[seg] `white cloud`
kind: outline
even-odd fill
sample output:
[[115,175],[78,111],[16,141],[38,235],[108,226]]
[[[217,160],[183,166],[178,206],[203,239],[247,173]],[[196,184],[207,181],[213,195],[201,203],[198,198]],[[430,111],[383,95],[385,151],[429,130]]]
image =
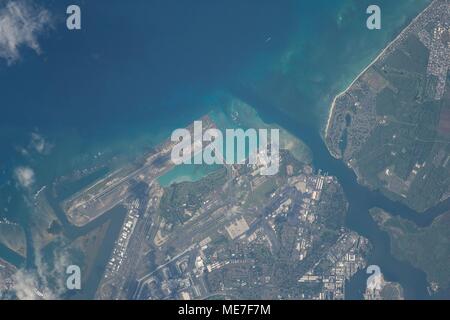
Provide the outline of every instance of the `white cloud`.
[[[32,49],[37,53],[41,53],[41,49],[38,42],[38,36],[42,34],[50,25],[51,21],[50,14],[48,10],[39,7],[28,0],[8,0],[4,6],[0,10],[0,57],[6,60],[8,64],[12,64],[20,58],[20,48],[26,46]],[[5,3],[0,1],[0,5]]]
[[45,155],[49,154],[53,146],[52,144],[47,142],[45,138],[41,135],[37,133],[33,132],[31,135],[31,139],[30,144],[31,148],[32,148],[40,154]]
[[13,285],[12,289],[19,300],[37,300],[44,299],[53,300],[57,297],[46,287],[40,288],[39,284],[40,282],[36,273],[20,269],[12,276]]
[[36,133],[32,133],[31,136],[31,144],[38,153],[44,153],[45,147],[45,139],[40,135]]
[[34,275],[23,270],[18,270],[12,277],[13,282],[13,286],[12,288],[16,295],[18,299],[23,300],[34,300],[38,298],[36,290],[37,286],[37,281]]
[[16,298],[20,300],[54,300],[61,299],[67,291],[66,282],[66,275],[65,271],[71,260],[69,252],[65,249],[63,244],[60,243],[62,247],[57,247],[49,261],[46,261],[38,249],[35,253],[35,264],[36,268],[32,270],[19,269],[8,279],[2,279],[0,273],[0,286],[5,281],[11,283],[9,292],[2,293],[0,289],[0,298],[7,299]]
[[14,172],[16,178],[21,186],[27,188],[29,187],[34,183],[35,179],[34,171],[29,167],[17,167]]
[[44,258],[39,250],[36,250],[35,255],[35,259],[36,271],[42,281],[44,297],[46,299],[55,299],[60,297],[67,291],[66,282],[66,268],[71,264],[70,261],[71,260],[69,252],[64,247],[63,242],[59,242],[57,247],[52,252],[52,257],[48,260]]
[[[65,271],[67,266],[70,265],[70,258],[68,253],[65,249],[59,248],[54,251],[51,263],[46,262],[43,258],[39,250],[36,251],[35,260],[36,269],[32,270],[19,269],[11,277],[10,282],[12,282],[11,291],[19,300],[52,300],[61,299],[62,295],[66,292],[66,275]],[[0,276],[0,285],[2,280]],[[3,297],[8,299],[8,296]],[[0,293],[0,298],[2,297]]]

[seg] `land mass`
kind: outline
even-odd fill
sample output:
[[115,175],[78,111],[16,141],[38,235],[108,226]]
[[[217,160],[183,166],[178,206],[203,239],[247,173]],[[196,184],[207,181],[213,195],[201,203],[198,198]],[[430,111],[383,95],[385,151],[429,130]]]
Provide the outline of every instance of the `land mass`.
[[382,229],[388,233],[391,240],[391,250],[393,254],[401,260],[407,261],[426,272],[430,287],[434,291],[441,289],[447,289],[450,285],[450,270],[448,266],[450,265],[450,211],[438,217],[430,226],[424,228],[420,228],[410,221],[397,217],[392,216],[388,213],[378,208],[373,208],[370,213]]
[[4,245],[11,250],[23,257],[27,256],[26,255],[26,242],[25,233],[23,229],[20,225],[11,222],[5,219],[6,220],[0,220],[0,244]]
[[[170,154],[173,146],[177,143],[168,139],[155,148],[154,150],[137,161],[121,168],[111,173],[82,190],[78,192],[62,203],[62,207],[66,213],[69,221],[76,226],[83,226],[94,220],[126,199],[129,194],[130,189],[137,183],[144,181],[150,183],[160,176],[175,166],[171,159]],[[215,126],[207,115],[201,119],[204,131]],[[193,141],[192,145],[192,149],[195,154],[198,150],[199,146],[198,142]],[[191,137],[193,130],[193,124],[186,128],[191,132]]]
[[401,201],[417,211],[423,211],[450,197],[450,84],[448,73],[450,62],[450,2],[446,0],[434,0],[392,43],[362,72],[348,88],[334,99],[325,132],[325,140],[330,153],[346,162],[357,174],[359,182],[375,189],[379,189],[390,198]]
[[[302,146],[301,141],[292,141],[292,135],[280,134],[290,140],[280,151],[280,173],[273,176],[259,175],[261,164],[223,165],[212,173],[197,181],[176,183],[163,188],[155,181],[150,185],[144,182],[135,187],[124,202],[128,212],[96,294],[96,299],[212,299],[216,297],[242,299],[344,299],[346,281],[366,265],[370,247],[368,240],[344,226],[348,204],[343,191],[337,179],[310,167],[308,156],[291,153],[292,146]],[[247,106],[234,102],[231,114],[232,122],[241,127],[246,127],[247,114],[252,111]],[[220,127],[225,122],[217,121]],[[269,125],[259,123],[258,127]]]

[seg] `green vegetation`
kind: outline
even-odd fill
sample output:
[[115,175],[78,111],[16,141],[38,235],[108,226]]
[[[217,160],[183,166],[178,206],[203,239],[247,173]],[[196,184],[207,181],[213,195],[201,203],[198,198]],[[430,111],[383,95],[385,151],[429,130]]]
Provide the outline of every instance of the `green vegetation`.
[[194,182],[186,182],[176,183],[164,189],[164,194],[161,200],[160,208],[161,214],[166,220],[168,222],[174,224],[181,224],[188,220],[199,209],[204,205],[203,203],[208,195],[223,186],[226,181],[227,171],[225,167],[221,167],[220,169],[210,174],[201,180]]
[[279,185],[277,183],[276,179],[270,178],[269,178],[256,188],[253,191],[248,197],[245,203],[244,209],[253,206],[259,206],[266,202],[268,197],[274,192],[278,189]]
[[361,182],[375,189],[380,189],[386,196],[401,201],[420,213],[435,205],[450,194],[450,95],[449,76],[446,77],[445,90],[439,89],[439,81],[448,74],[446,64],[435,35],[441,18],[437,16],[425,25],[417,28],[421,32],[428,32],[432,43],[427,43],[417,31],[411,32],[400,40],[393,49],[380,58],[342,95],[337,99],[328,130],[326,140],[329,148],[335,156],[340,157],[357,171]]
[[319,203],[318,211],[320,214],[318,217],[319,221],[324,225],[325,229],[323,230],[324,236],[327,231],[333,234],[337,233],[339,229],[345,224],[345,216],[348,208],[348,204],[341,186],[338,184],[331,184],[327,185],[324,185],[321,201]]
[[436,219],[430,226],[423,228],[419,228],[411,222],[398,217],[394,217],[380,209],[376,208],[371,210],[371,214],[385,231],[389,234],[391,241],[391,249],[393,254],[401,260],[407,261],[426,272],[429,281],[436,283],[442,288],[448,288],[450,285],[450,232],[450,212],[444,214]]
[[[317,224],[309,229],[298,224],[295,219],[279,216],[274,221],[273,237],[269,244],[265,235],[267,231],[260,231],[253,242],[247,243],[229,241],[220,249],[212,242],[204,255],[209,256],[214,252],[215,259],[219,261],[236,261],[206,275],[208,283],[212,292],[222,292],[223,288],[227,288],[225,292],[235,295],[242,299],[269,299],[275,297],[282,297],[286,299],[306,298],[315,296],[323,289],[323,285],[320,281],[314,282],[299,282],[300,277],[313,268],[320,274],[329,271],[333,266],[329,260],[323,258],[324,252],[328,252],[336,243],[339,237],[341,229],[344,225],[345,214],[347,209],[347,203],[341,187],[334,182],[323,187],[321,199],[313,210]],[[251,197],[258,196],[267,202],[275,185],[275,179],[268,179],[255,190]],[[306,255],[300,263],[298,248],[299,238],[312,236],[311,247]],[[304,234],[299,237],[299,230],[303,230]],[[315,265],[320,261],[320,266]]]

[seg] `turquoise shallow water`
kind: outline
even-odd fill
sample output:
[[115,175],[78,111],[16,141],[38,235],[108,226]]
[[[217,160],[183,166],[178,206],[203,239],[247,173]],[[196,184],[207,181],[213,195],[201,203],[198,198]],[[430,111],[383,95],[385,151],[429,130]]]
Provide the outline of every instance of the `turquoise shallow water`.
[[167,187],[174,183],[187,182],[194,182],[202,179],[202,178],[220,168],[220,165],[205,165],[201,166],[192,164],[190,165],[179,165],[175,167],[167,173],[158,179],[159,184],[163,187]]
[[[213,108],[221,108],[216,92],[235,94],[255,107],[267,122],[276,120],[309,143],[318,168],[330,166],[318,137],[325,120],[332,97],[350,82],[428,1],[420,0],[377,1],[382,9],[383,26],[380,31],[368,31],[365,27],[365,8],[372,2],[367,0],[271,1],[215,1],[199,0],[195,2],[137,0],[132,2],[97,0],[83,4],[83,30],[74,34],[64,29],[64,14],[68,1],[42,1],[38,1],[55,15],[55,27],[41,40],[42,54],[38,56],[26,50],[22,52],[22,60],[11,67],[0,61],[0,84],[3,89],[0,124],[0,215],[27,225],[29,213],[24,197],[48,184],[56,177],[118,155],[131,158],[167,137],[174,128],[183,127]],[[379,244],[378,252],[386,249],[386,241],[369,220],[349,220],[350,226],[363,232]],[[13,174],[18,165],[33,168],[35,175],[34,184],[27,191],[18,186]],[[169,173],[164,183],[168,184],[180,178],[195,180],[208,172],[197,168],[181,168]],[[48,153],[40,154],[29,145],[32,131],[41,135],[51,148]],[[399,266],[379,253],[380,264],[384,259],[390,278],[401,278]],[[410,297],[420,297],[423,293],[423,273],[418,287],[409,284]],[[259,99],[248,98],[255,90]],[[414,280],[402,278],[406,282]]]
[[[82,31],[70,32],[65,29],[65,11],[68,1],[41,1],[35,1],[49,9],[54,16],[54,29],[40,39],[42,54],[38,56],[29,50],[22,50],[22,59],[12,67],[0,60],[0,84],[3,89],[0,122],[0,206],[2,214],[12,219],[26,218],[26,207],[22,200],[23,191],[14,179],[14,170],[19,166],[27,166],[34,170],[34,183],[31,187],[31,193],[49,183],[56,177],[76,169],[86,167],[118,154],[132,157],[167,137],[174,128],[183,127],[210,110],[207,98],[258,59],[274,56],[281,51],[295,23],[294,1],[287,1],[281,6],[273,2],[260,3],[236,1],[199,1],[189,4],[182,1],[151,1],[137,0],[132,2],[99,0],[87,2],[82,8],[83,18]],[[40,154],[30,146],[32,132],[42,136],[51,148],[47,154]],[[265,42],[269,33],[275,38],[269,47]]]
[[[166,138],[174,128],[183,127],[209,110],[220,106],[211,104],[217,91],[228,91],[238,84],[254,84],[267,91],[267,101],[276,101],[276,110],[287,114],[298,122],[320,126],[325,118],[331,96],[345,85],[426,2],[421,0],[381,1],[383,12],[383,30],[370,33],[365,27],[365,8],[368,1],[250,1],[198,1],[188,4],[178,1],[135,1],[131,4],[120,1],[96,0],[83,5],[83,29],[78,32],[68,32],[64,25],[66,1],[42,1],[36,1],[51,10],[55,21],[53,30],[41,39],[42,54],[38,55],[23,49],[21,61],[10,67],[0,60],[0,84],[3,88],[0,127],[0,208],[6,208],[2,214],[11,218],[25,214],[20,189],[13,177],[16,166],[28,166],[35,171],[33,193],[56,177],[118,154],[130,157]],[[39,154],[29,145],[33,131],[46,139],[49,149],[48,154]]]

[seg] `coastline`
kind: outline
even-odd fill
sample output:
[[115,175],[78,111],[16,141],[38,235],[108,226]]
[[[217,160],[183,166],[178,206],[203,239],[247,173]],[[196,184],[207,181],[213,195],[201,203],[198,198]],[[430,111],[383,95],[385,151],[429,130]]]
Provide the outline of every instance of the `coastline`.
[[[413,19],[411,21],[393,40],[389,42],[379,54],[363,69],[345,89],[341,92],[336,95],[333,100],[329,112],[327,122],[324,133],[324,139],[326,144],[326,140],[328,132],[333,115],[335,107],[336,102],[340,97],[348,92],[351,88],[367,70],[371,68],[398,40],[400,40],[403,35],[408,32],[411,27],[425,12],[429,10],[431,6],[433,6],[436,1],[434,0]],[[336,159],[336,155],[330,150],[329,151]],[[327,148],[329,149],[327,144]]]

